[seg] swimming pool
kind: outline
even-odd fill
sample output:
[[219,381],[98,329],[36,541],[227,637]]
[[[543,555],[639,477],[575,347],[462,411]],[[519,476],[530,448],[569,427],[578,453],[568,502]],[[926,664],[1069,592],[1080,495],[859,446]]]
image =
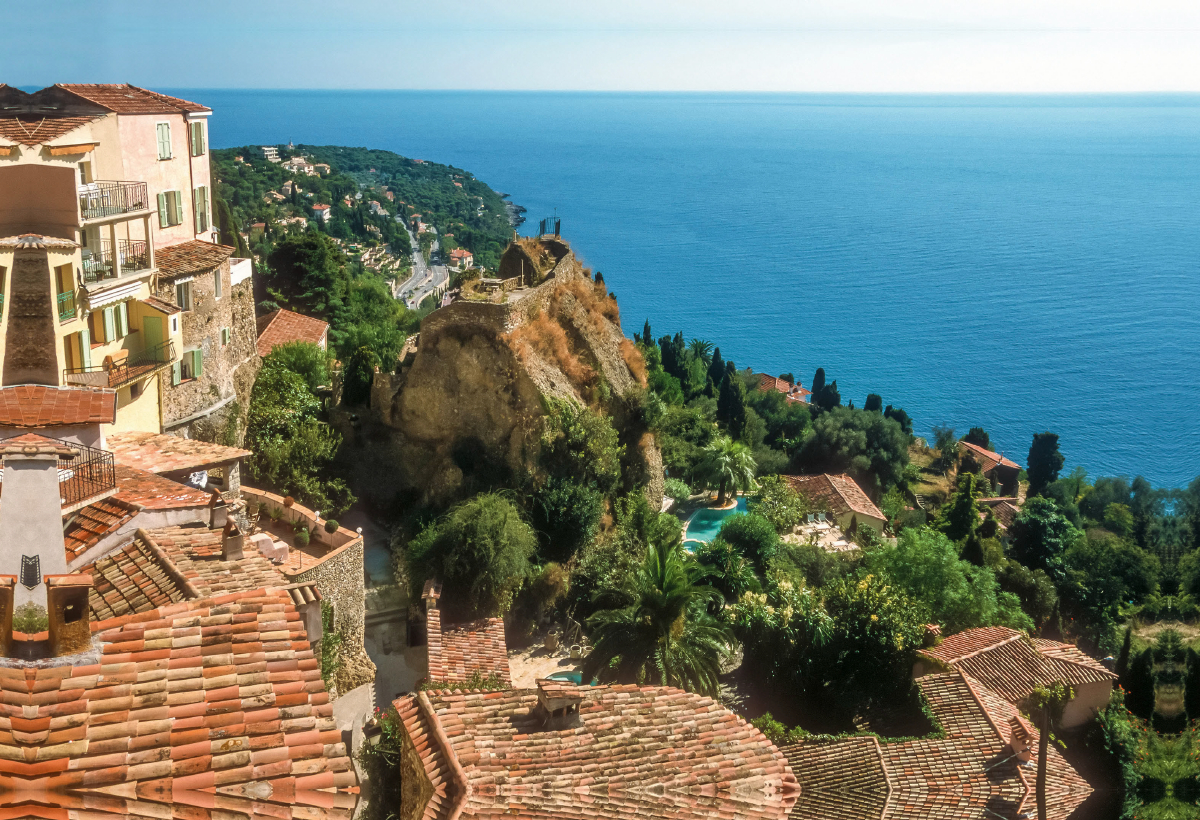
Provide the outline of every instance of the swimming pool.
[[582,684],[582,674],[578,671],[566,671],[550,674],[546,679],[551,680],[570,682],[578,685]]
[[[745,513],[747,509],[746,498],[738,497],[736,506],[725,509],[718,509],[704,508],[696,511],[688,520],[684,533],[684,543],[687,548],[694,551],[699,545],[710,542],[717,534],[725,518],[736,513]],[[689,546],[688,542],[694,542]]]

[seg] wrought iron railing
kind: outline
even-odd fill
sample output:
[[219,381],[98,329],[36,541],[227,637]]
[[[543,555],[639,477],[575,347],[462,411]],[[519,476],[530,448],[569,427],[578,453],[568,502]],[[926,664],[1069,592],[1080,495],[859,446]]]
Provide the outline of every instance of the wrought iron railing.
[[69,446],[79,451],[79,455],[69,458],[59,457],[58,464],[60,493],[63,505],[73,505],[95,497],[115,488],[115,465],[113,453],[77,444],[64,442]]
[[75,295],[72,290],[67,292],[58,294],[57,299],[59,321],[66,321],[75,318],[76,314],[76,306]]
[[147,184],[143,182],[98,181],[79,186],[78,194],[81,219],[85,221],[106,218],[149,209],[149,201]]
[[90,247],[84,250],[81,277],[84,284],[91,284],[117,278],[117,262],[119,261],[121,274],[150,269],[149,249],[145,241],[119,239],[115,246],[109,241],[101,241],[98,247]]
[[174,344],[168,340],[146,350],[131,354],[126,359],[105,364],[63,369],[64,383],[69,384],[94,386],[118,389],[173,364],[175,360]]

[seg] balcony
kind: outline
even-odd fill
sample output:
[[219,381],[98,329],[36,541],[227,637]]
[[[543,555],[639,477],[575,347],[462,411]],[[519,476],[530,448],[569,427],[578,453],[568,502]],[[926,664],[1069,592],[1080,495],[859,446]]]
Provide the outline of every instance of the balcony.
[[115,280],[123,276],[151,269],[148,245],[145,241],[120,239],[115,244],[106,240],[99,241],[99,248],[91,247],[83,249],[81,278],[84,285],[94,284]]
[[115,390],[147,377],[160,370],[171,366],[176,359],[172,341],[166,341],[154,347],[137,353],[130,354],[124,359],[111,361],[106,364],[63,369],[63,384],[107,388]]
[[63,512],[74,511],[94,501],[111,495],[116,488],[114,455],[110,452],[69,441],[50,439],[55,443],[76,452],[72,455],[60,455],[57,460],[58,482]]
[[75,318],[77,314],[75,295],[73,291],[57,294],[58,315],[61,323]]
[[97,181],[78,186],[78,196],[81,221],[85,223],[147,212],[149,208],[149,202],[147,184],[143,182]]

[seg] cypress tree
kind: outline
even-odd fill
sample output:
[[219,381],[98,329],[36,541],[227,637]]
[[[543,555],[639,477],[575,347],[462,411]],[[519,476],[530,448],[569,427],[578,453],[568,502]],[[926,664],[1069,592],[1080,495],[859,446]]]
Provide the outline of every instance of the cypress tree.
[[678,368],[674,358],[674,350],[669,336],[663,336],[659,341],[659,345],[661,352],[662,369],[668,374],[674,376]]
[[[1124,685],[1128,670],[1130,658],[1132,630],[1131,625],[1127,625],[1124,635],[1123,642],[1115,664],[1114,671],[1118,676],[1120,685]],[[1189,671],[1191,661],[1189,655]],[[1200,689],[1197,694],[1200,698]],[[1200,713],[1196,716],[1200,719]]]
[[[977,476],[971,473],[966,473],[960,477],[954,498],[942,517],[939,528],[951,540],[957,542],[968,539],[975,534],[980,524],[977,487]],[[978,564],[982,566],[982,552]]]
[[740,440],[745,430],[746,422],[746,410],[745,406],[746,394],[745,389],[731,362],[727,364],[726,372],[721,384],[718,398],[717,415],[718,420],[724,422],[731,438],[736,441]]
[[826,382],[826,377],[824,369],[822,367],[818,367],[816,371],[812,382],[811,389],[814,401],[819,393],[824,389]]
[[1029,482],[1028,495],[1039,495],[1050,484],[1057,480],[1065,461],[1064,457],[1059,451],[1059,435],[1048,432],[1034,434],[1027,460],[1027,471]]
[[867,397],[864,406],[864,410],[871,412],[882,412],[883,408],[882,402],[882,398],[880,395],[871,393]]
[[707,372],[707,377],[715,387],[721,384],[725,374],[725,365],[719,347],[715,347],[713,351],[712,356]]
[[1148,648],[1134,656],[1128,671],[1128,686],[1126,698],[1126,705],[1129,710],[1142,719],[1149,720],[1153,714],[1155,702],[1153,662],[1153,650]]
[[1185,681],[1185,708],[1189,720],[1200,719],[1200,655],[1194,649],[1188,648],[1187,653],[1187,665]]
[[642,340],[645,345],[650,346],[654,344],[654,342],[651,330],[651,326],[648,319],[645,322],[642,336]]

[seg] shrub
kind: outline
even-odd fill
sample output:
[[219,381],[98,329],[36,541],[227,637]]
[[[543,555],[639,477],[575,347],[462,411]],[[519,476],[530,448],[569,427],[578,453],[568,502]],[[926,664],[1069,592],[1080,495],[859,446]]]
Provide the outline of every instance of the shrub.
[[308,529],[302,529],[297,531],[294,538],[295,544],[299,547],[304,547],[309,545],[310,541],[310,535]]
[[727,517],[722,524],[718,537],[735,548],[762,572],[774,556],[780,544],[780,538],[771,522],[759,515],[738,513]]
[[325,532],[332,534],[336,532],[339,528],[339,522],[334,519],[327,519],[324,525]]
[[691,496],[691,489],[686,483],[677,478],[669,478],[665,480],[664,489],[664,494],[668,497],[672,499],[678,504],[684,503]]
[[785,478],[775,475],[760,477],[757,490],[747,499],[747,505],[750,512],[763,518],[770,522],[778,532],[785,532],[802,521],[805,515],[813,509],[807,500],[794,490]]
[[29,602],[16,608],[13,614],[13,629],[27,634],[42,632],[48,629],[48,614],[45,608],[33,602]]

